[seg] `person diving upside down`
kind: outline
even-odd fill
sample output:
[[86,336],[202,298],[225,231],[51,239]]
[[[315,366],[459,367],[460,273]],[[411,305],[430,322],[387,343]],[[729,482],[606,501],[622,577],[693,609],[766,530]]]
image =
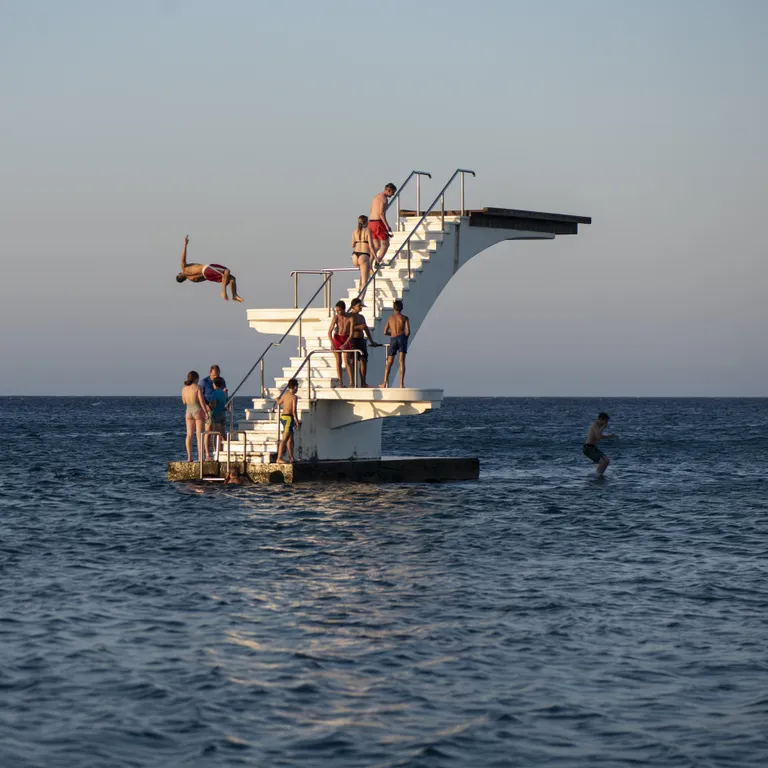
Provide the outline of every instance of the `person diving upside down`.
[[186,259],[189,236],[186,235],[181,255],[181,272],[176,275],[177,282],[182,283],[187,280],[196,283],[206,281],[222,284],[222,298],[228,301],[227,286],[231,288],[232,299],[238,303],[244,300],[237,294],[236,280],[227,267],[219,264],[211,264],[187,263]]

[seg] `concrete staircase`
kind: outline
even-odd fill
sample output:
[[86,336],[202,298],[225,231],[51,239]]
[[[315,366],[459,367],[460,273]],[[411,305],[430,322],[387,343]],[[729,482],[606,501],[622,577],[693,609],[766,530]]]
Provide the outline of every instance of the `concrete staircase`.
[[[235,428],[247,432],[247,450],[250,461],[270,462],[275,460],[279,441],[278,416],[275,401],[310,352],[315,352],[296,378],[299,384],[298,411],[304,427],[295,436],[297,459],[331,458],[326,450],[321,458],[305,449],[305,431],[319,400],[331,400],[348,404],[349,426],[368,420],[356,418],[361,403],[377,403],[375,419],[397,414],[397,405],[410,414],[438,407],[442,398],[442,391],[392,388],[383,391],[376,386],[383,380],[385,348],[369,348],[368,380],[372,390],[340,388],[328,334],[332,310],[313,308],[302,319],[301,353],[292,357],[272,386],[265,389],[262,398],[255,398]],[[403,299],[408,315],[412,288],[439,252],[444,238],[438,221],[426,221],[411,238],[410,278],[407,257],[399,258],[391,265],[382,267],[366,292],[364,315],[375,340],[385,344],[389,340],[381,335],[395,299]],[[283,334],[300,310],[267,310],[248,310],[249,324],[261,333]],[[415,218],[403,220],[404,230],[393,234],[385,262],[395,254],[419,219]],[[353,286],[332,302],[342,298],[348,306],[358,294],[356,274]],[[345,455],[332,458],[373,458],[381,454],[377,449],[372,457],[358,445],[351,456]],[[239,459],[242,452],[242,435],[231,443],[231,453]],[[389,380],[397,382],[398,371],[396,362]],[[381,435],[378,425],[373,438]],[[338,443],[337,434],[329,439]],[[349,383],[344,370],[345,385]]]

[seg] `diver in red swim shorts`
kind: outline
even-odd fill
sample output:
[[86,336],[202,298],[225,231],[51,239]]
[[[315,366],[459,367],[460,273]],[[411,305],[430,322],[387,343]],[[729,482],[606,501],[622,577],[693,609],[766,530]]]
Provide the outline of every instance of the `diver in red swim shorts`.
[[397,192],[394,184],[390,183],[385,186],[384,191],[376,195],[371,204],[368,227],[371,234],[375,251],[376,265],[381,263],[389,247],[390,242],[391,230],[386,218],[386,210],[389,200]]
[[228,301],[227,286],[231,288],[232,299],[238,303],[244,300],[237,294],[236,280],[227,267],[217,264],[210,264],[186,263],[186,256],[189,239],[188,234],[185,239],[181,257],[181,272],[176,275],[177,282],[182,283],[187,280],[195,283],[207,281],[222,284],[222,298]]

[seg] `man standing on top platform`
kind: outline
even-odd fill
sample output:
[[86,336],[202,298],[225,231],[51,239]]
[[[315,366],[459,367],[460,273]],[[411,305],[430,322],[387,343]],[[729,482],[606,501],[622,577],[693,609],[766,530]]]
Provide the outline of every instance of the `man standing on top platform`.
[[376,265],[381,263],[389,247],[389,242],[392,232],[386,218],[386,211],[389,200],[396,192],[395,184],[388,183],[382,192],[376,195],[371,204],[368,227],[371,234],[375,251]]

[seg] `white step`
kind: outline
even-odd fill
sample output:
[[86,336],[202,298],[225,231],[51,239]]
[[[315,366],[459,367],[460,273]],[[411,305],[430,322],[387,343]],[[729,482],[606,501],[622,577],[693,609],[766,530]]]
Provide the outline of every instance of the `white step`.
[[[312,366],[313,378],[316,370],[327,368],[335,370],[335,357],[331,354],[316,354],[312,356],[310,365]],[[303,357],[291,357],[287,368],[295,371],[304,362],[305,358]]]
[[[239,422],[237,428],[238,430],[248,432],[248,441],[250,445],[253,442],[275,441],[279,440],[277,422],[265,423],[263,429],[261,424],[257,430],[256,425],[248,422]],[[270,427],[268,430],[266,426]]]
[[275,402],[273,399],[265,398],[252,398],[253,410],[259,410],[267,408],[271,408]]
[[245,416],[247,420],[252,421],[261,421],[266,420],[270,418],[271,409],[259,408],[261,409],[251,409],[245,408]]
[[[313,376],[311,385],[312,393],[317,389],[322,389],[326,390],[338,385],[338,379],[317,379]],[[275,380],[275,387],[267,391],[277,397],[287,384],[288,378],[280,378]],[[300,404],[307,395],[307,389],[306,380],[299,379],[299,388],[298,393]]]
[[[311,386],[326,389],[332,388],[338,385],[338,380],[335,376],[335,371],[333,371],[334,376],[317,376],[313,375],[311,378]],[[275,379],[275,387],[279,392],[286,386],[291,377],[286,376]],[[296,378],[299,386],[299,394],[306,394],[307,379],[302,375]]]

